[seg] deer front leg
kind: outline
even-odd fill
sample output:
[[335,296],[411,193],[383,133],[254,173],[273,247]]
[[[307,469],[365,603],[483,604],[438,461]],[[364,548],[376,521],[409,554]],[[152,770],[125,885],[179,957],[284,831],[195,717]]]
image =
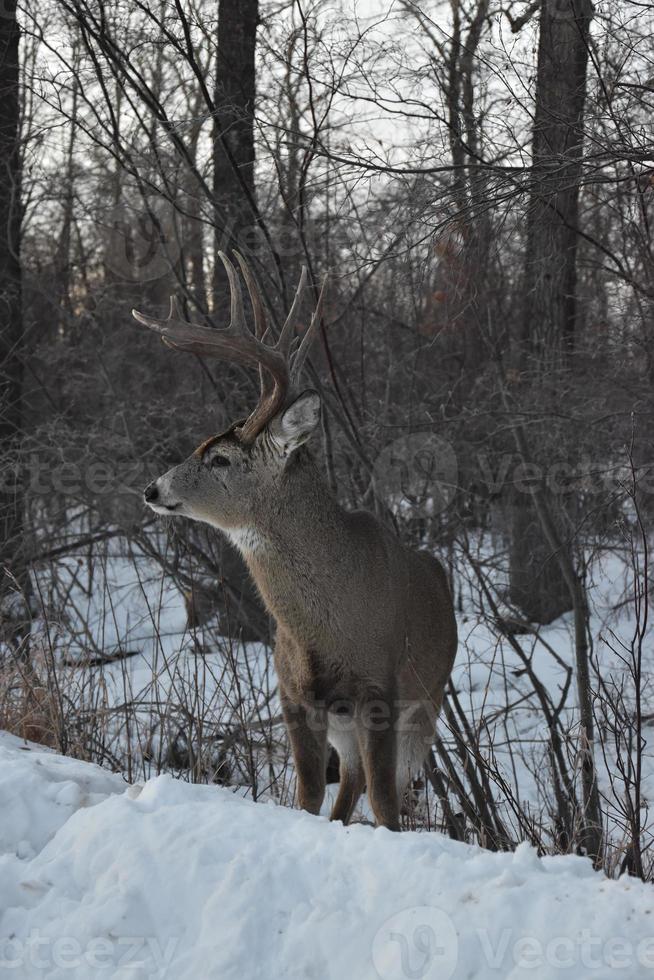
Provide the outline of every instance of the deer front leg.
[[327,740],[326,736],[327,726],[326,710],[319,708],[307,708],[293,701],[282,690],[281,695],[282,711],[289,736],[295,764],[297,785],[297,800],[300,808],[318,815],[324,798],[326,786]]
[[370,695],[361,703],[358,715],[358,736],[365,773],[369,800],[377,825],[395,831],[400,831],[400,809],[396,775],[397,757],[397,735],[396,731],[397,711],[396,698],[391,696]]

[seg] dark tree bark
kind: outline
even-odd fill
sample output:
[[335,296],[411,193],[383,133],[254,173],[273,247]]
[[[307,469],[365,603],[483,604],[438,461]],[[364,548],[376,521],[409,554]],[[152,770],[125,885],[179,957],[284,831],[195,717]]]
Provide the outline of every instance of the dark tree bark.
[[[593,10],[589,0],[543,0],[541,8],[533,138],[533,159],[527,229],[524,301],[522,328],[524,367],[531,367],[537,376],[558,368],[565,353],[573,348],[576,316],[576,266],[578,209],[583,143],[583,122],[589,30]],[[520,494],[515,501],[511,548],[511,598],[530,620],[546,624],[572,607],[570,591],[528,496]]]
[[[238,244],[245,229],[253,223],[254,185],[254,127],[256,30],[259,21],[258,0],[220,0],[219,7],[213,146],[214,181],[213,186],[216,228],[215,233],[215,246],[225,251]],[[225,278],[219,259],[215,262],[214,285],[215,302],[224,294]]]
[[[568,587],[562,575],[558,559],[544,535],[540,522],[529,497],[517,494],[512,509],[512,519],[510,553],[510,600],[521,611],[529,621],[547,625],[563,613],[572,609],[572,601]],[[562,528],[558,526],[559,533],[563,536]]]
[[21,177],[19,85],[19,29],[16,19],[16,0],[5,0],[0,25],[0,464],[2,468],[0,488],[0,625],[8,629],[14,638],[21,633],[17,619],[22,605],[7,601],[17,582],[20,591],[24,591],[26,579],[25,572],[23,530],[23,495],[18,467],[18,447],[22,420],[23,340],[20,246],[21,214]]
[[533,144],[532,188],[528,217],[525,280],[526,307],[523,323],[523,338],[545,360],[562,347],[571,348],[574,342],[576,314],[576,265],[578,209],[583,146],[583,124],[589,32],[593,9],[590,0],[544,0],[541,8]]
[[[248,240],[244,233],[255,224],[254,142],[255,68],[256,33],[259,20],[259,0],[219,0],[217,57],[214,95],[215,111],[213,125],[213,187],[215,219],[213,289],[213,309],[216,322],[227,321],[229,306],[229,292],[225,273],[217,254],[218,249],[228,252],[236,246],[248,252]],[[255,616],[247,612],[253,609],[253,588],[249,573],[240,555],[234,552],[224,556],[222,572],[231,585],[234,598],[230,612],[232,626],[260,633],[262,627]],[[219,368],[228,379],[234,373],[230,365],[223,365]]]
[[72,59],[78,73],[74,74],[71,82],[72,94],[66,163],[62,177],[62,202],[63,210],[61,227],[53,260],[56,292],[54,298],[56,305],[54,321],[54,328],[69,327],[72,318],[71,287],[72,266],[71,261],[71,246],[74,223],[75,191],[75,178],[74,157],[77,134],[77,115],[79,99],[79,65],[76,45]]

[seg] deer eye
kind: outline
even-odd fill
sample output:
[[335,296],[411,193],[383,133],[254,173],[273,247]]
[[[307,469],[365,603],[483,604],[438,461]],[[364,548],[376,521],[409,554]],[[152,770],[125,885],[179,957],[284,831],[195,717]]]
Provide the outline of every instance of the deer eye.
[[211,468],[226,467],[230,466],[230,460],[223,456],[215,455],[211,460],[210,464]]

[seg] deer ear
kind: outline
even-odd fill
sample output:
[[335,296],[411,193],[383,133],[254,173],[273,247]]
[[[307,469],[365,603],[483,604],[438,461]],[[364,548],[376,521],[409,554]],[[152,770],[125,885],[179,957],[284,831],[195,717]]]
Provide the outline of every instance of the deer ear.
[[309,438],[316,428],[320,420],[321,405],[320,398],[317,392],[313,390],[306,390],[296,398],[294,402],[272,420],[269,427],[271,434],[281,453],[286,457]]

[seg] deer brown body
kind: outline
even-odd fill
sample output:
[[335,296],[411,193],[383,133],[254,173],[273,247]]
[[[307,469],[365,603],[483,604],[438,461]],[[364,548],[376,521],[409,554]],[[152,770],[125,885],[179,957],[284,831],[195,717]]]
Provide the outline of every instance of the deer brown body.
[[[282,707],[294,754],[300,806],[317,814],[324,799],[327,744],[331,742],[339,754],[341,783],[331,818],[347,822],[365,785],[377,823],[398,830],[401,795],[411,776],[420,770],[433,737],[435,722],[456,654],[456,623],[445,573],[436,558],[405,548],[396,536],[366,512],[346,512],[331,495],[305,443],[319,423],[321,401],[314,390],[291,397],[288,390],[296,380],[319,315],[318,309],[295,359],[289,351],[292,330],[288,324],[299,305],[298,297],[276,348],[266,348],[283,356],[268,362],[280,376],[262,380],[262,398],[249,420],[204,443],[191,457],[146,488],[145,499],[156,512],[190,517],[218,527],[241,551],[277,627],[275,658]],[[232,324],[227,332],[188,325],[173,315],[163,322],[138,315],[138,319],[160,332],[171,346],[245,362],[247,356],[231,347],[228,339],[237,335],[242,346],[247,338],[235,271],[223,256],[232,287]],[[250,338],[263,347],[263,309],[250,271],[238,255],[253,302],[257,330]]]

